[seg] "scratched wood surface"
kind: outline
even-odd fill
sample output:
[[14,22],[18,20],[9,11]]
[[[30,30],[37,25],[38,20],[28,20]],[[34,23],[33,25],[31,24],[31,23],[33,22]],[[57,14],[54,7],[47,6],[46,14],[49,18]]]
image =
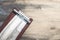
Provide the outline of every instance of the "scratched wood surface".
[[6,4],[8,3],[3,3],[1,4],[4,10],[7,10],[5,11],[9,13],[10,12],[12,8],[16,7],[21,9],[27,16],[33,18],[33,22],[32,23],[23,35],[24,36],[20,39],[23,40],[60,40],[60,0],[26,0],[20,1],[22,0],[17,0],[13,3],[10,3]]

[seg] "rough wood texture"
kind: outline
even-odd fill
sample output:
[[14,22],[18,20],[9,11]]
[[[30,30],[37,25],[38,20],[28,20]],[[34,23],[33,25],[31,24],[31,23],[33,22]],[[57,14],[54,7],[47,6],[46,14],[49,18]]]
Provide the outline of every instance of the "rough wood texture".
[[[20,40],[24,40],[24,36],[26,38],[26,40],[30,40],[28,38],[33,38],[33,40],[60,40],[60,0],[48,0],[48,1],[47,0],[26,0],[26,1],[16,0],[16,2],[12,4],[11,2],[10,4],[6,5],[6,4],[2,5],[4,9],[7,10],[8,9],[9,13],[11,8],[17,7],[20,8],[26,15],[32,17],[34,21],[32,23],[29,28],[27,29],[27,31],[24,33],[24,35],[23,35],[23,39]],[[32,39],[31,40],[32,40]]]

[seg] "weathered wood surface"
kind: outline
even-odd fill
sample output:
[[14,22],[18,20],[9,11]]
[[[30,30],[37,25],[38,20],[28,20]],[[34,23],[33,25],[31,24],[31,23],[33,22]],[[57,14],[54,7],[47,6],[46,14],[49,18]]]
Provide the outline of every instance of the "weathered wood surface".
[[26,15],[33,18],[33,21],[29,28],[27,29],[23,36],[21,40],[30,40],[28,39],[35,40],[60,40],[60,0],[28,0],[24,1],[26,0],[20,1],[22,0],[17,0],[13,3],[8,3],[10,4],[4,3],[2,5],[5,11],[6,9],[6,12],[10,12],[12,8],[16,7],[21,9]]

